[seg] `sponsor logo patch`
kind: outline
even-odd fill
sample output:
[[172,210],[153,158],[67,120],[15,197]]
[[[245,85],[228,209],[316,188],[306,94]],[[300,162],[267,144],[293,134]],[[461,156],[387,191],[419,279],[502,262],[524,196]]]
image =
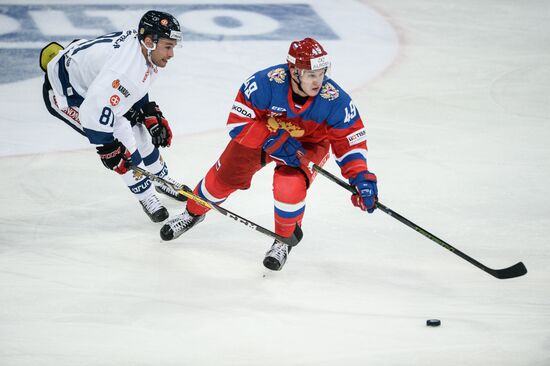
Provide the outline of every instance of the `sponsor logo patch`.
[[151,182],[149,179],[144,179],[144,181],[138,184],[131,187],[130,190],[134,193],[136,194],[144,192],[150,187],[152,183]]
[[60,108],[57,102],[57,97],[56,99],[55,95],[51,95],[53,102],[58,109],[71,119],[80,125],[79,116],[79,111],[71,107],[64,108]]
[[[317,70],[325,68],[330,66],[330,62],[327,57],[328,56],[320,56],[322,57],[315,58],[310,60],[311,70]],[[320,49],[319,52],[320,54]]]
[[112,95],[109,100],[111,105],[113,106],[117,106],[118,105],[120,101],[120,97],[117,95]]
[[115,40],[113,44],[113,48],[118,49],[116,48],[120,48],[121,44],[122,43],[130,36],[134,33],[135,33],[135,30],[130,30]]
[[123,86],[120,84],[120,80],[118,79],[117,79],[112,82],[112,86],[113,88],[118,90],[121,94],[125,96],[126,98],[130,96],[130,94],[128,90]]
[[256,116],[253,110],[245,105],[239,102],[235,101],[232,107],[231,113],[232,113],[248,118],[255,118]]
[[366,130],[363,127],[362,129],[355,132],[347,136],[346,137],[351,147],[352,146],[358,144],[367,140]]

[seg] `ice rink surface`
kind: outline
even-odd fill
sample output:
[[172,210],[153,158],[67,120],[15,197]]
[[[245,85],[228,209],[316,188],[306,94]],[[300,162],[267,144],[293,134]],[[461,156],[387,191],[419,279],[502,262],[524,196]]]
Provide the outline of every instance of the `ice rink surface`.
[[[135,23],[150,4],[95,2],[0,2],[0,60],[6,65],[0,86],[0,169],[3,175],[0,193],[0,366],[261,365],[461,365],[550,366],[550,279],[548,238],[550,234],[550,146],[550,4],[544,0],[389,1],[233,2],[228,0],[209,2],[164,2],[155,8],[176,11],[189,37],[153,87],[150,96],[160,104],[175,133],[172,147],[162,151],[174,177],[193,187],[218,157],[228,140],[224,123],[239,85],[254,71],[283,61],[290,41],[314,34],[333,58],[332,77],[351,94],[368,128],[369,166],[378,175],[380,201],[490,267],[503,268],[523,260],[530,273],[517,279],[497,280],[381,212],[369,216],[351,206],[347,192],[321,176],[309,191],[302,242],[292,251],[283,272],[266,271],[260,262],[272,241],[212,211],[200,225],[174,242],[163,243],[159,236],[160,225],[151,223],[117,175],[103,168],[92,146],[61,122],[50,116],[43,105],[37,56],[41,46],[51,40],[96,36]],[[271,165],[255,176],[251,190],[235,193],[223,206],[272,229]],[[174,201],[163,200],[172,215],[185,208]],[[441,318],[442,326],[428,329],[425,323],[428,318]],[[331,160],[325,168],[338,175],[337,165]]]

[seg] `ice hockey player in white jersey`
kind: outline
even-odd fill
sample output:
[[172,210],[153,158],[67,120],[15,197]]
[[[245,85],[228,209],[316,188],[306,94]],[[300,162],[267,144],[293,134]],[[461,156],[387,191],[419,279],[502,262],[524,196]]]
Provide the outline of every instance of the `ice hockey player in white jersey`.
[[134,177],[130,165],[140,166],[163,178],[175,183],[168,175],[168,169],[157,148],[170,146],[172,137],[170,126],[155,102],[149,100],[148,91],[153,81],[157,78],[160,68],[164,68],[174,55],[174,49],[181,41],[182,37],[180,25],[176,18],[165,12],[150,10],[139,21],[138,29],[111,33],[89,40],[75,40],[64,49],[61,45],[52,42],[42,50],[40,58],[41,68],[46,72],[43,93],[45,105],[52,115],[62,120],[88,139],[94,145],[104,166],[120,174],[130,190],[140,202],[144,210],[153,222],[162,222],[170,215],[155,194],[155,190],[185,202],[184,196],[166,187],[156,186],[146,177]]

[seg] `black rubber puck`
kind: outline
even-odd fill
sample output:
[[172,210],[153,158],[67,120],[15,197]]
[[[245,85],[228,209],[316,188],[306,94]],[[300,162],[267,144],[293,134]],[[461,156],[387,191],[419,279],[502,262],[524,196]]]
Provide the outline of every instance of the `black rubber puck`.
[[441,321],[438,319],[428,319],[426,322],[426,324],[427,326],[436,327],[441,325]]

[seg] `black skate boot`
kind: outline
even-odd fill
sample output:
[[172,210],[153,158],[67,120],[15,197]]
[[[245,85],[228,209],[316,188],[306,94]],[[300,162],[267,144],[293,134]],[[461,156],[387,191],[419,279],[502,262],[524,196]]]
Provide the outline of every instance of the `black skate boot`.
[[197,216],[190,214],[187,210],[181,214],[176,216],[170,220],[161,228],[160,233],[162,240],[167,241],[172,240],[178,237],[196,225],[204,220],[205,215],[197,215]]
[[149,217],[153,222],[161,222],[168,218],[169,214],[166,208],[162,206],[158,198],[155,194],[151,194],[150,196],[144,199],[139,201],[144,211]]
[[263,263],[264,266],[270,270],[277,271],[281,270],[285,263],[287,259],[288,255],[292,248],[289,246],[276,240],[275,240],[272,246],[265,256]]
[[[161,193],[170,197],[176,200],[183,202],[187,201],[187,197],[176,191],[170,187],[166,185],[160,184],[159,185],[155,184],[155,188],[157,192]],[[163,179],[173,184],[176,188],[181,189],[185,191],[192,192],[192,191],[188,186],[180,184],[171,178],[166,175]]]

